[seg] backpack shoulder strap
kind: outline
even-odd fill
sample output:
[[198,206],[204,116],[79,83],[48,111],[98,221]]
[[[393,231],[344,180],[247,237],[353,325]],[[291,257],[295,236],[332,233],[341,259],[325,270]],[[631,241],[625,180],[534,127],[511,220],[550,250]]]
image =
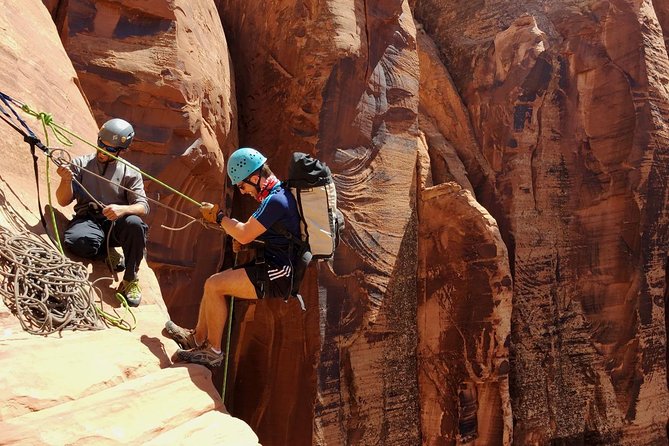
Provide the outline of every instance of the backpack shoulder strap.
[[306,244],[306,242],[297,237],[288,230],[282,222],[276,222],[270,227],[275,230],[289,240],[291,243],[296,244],[301,247],[304,247]]

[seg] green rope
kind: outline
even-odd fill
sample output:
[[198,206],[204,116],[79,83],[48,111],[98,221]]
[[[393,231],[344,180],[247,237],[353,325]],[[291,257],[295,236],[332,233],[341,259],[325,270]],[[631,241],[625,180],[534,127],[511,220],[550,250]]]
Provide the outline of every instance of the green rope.
[[[232,323],[234,304],[234,296],[230,296],[230,307],[228,317],[226,348],[224,363],[224,373],[222,389],[222,400],[225,405],[228,370],[229,362],[229,358],[231,338]],[[236,268],[238,261],[238,253],[235,253],[234,265]]]
[[46,167],[47,189],[48,196],[48,200],[50,211],[50,215],[57,247],[60,253],[64,255],[64,250],[60,239],[58,227],[56,220],[53,203],[52,202],[52,196],[50,174],[50,164],[49,159],[47,156]]
[[100,307],[95,306],[96,313],[111,325],[127,331],[131,331],[135,329],[137,324],[137,320],[135,314],[130,308],[124,296],[120,293],[115,293],[115,296],[127,313],[129,313],[132,319],[132,323],[128,322],[124,318],[120,316],[116,309],[113,309],[114,315],[105,311]]
[[48,139],[47,128],[50,128],[54,134],[57,140],[62,144],[68,146],[72,146],[73,142],[69,138],[63,134],[56,124],[53,122],[53,118],[51,114],[43,112],[34,112],[31,108],[24,103],[21,108],[23,111],[36,118],[43,124],[43,129],[46,136],[47,142],[47,147],[49,146]]
[[234,296],[230,296],[230,306],[227,331],[226,350],[224,362],[224,372],[222,392],[222,399],[223,403],[225,403],[227,383],[228,369],[229,363],[230,341],[231,335],[232,319],[234,304]]
[[66,145],[72,145],[72,141],[66,134],[90,146],[96,150],[101,152],[135,170],[144,176],[199,207],[203,204],[197,201],[138,168],[132,165],[126,161],[99,147],[95,144],[89,142],[70,130],[55,123],[50,114],[46,113],[37,112],[31,109],[27,104],[23,104],[21,108],[25,112],[33,116],[42,121],[43,125],[51,129],[54,133],[59,141]]
[[[57,248],[62,255],[65,255],[60,238],[53,205],[50,172],[50,157],[46,157],[46,168],[47,190],[50,215]],[[47,130],[47,125],[48,127],[46,116],[44,116],[40,119],[43,126],[43,130],[45,135],[46,147],[49,148],[49,138]],[[48,122],[51,123],[51,117],[49,114],[48,118]]]

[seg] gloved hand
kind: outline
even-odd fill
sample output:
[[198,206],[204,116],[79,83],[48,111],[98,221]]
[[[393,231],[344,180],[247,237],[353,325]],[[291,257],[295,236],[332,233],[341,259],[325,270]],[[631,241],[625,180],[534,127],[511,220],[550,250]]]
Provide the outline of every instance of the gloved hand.
[[200,208],[200,211],[205,221],[210,223],[217,224],[217,215],[219,211],[219,207],[217,204],[213,204],[205,202],[203,202]]

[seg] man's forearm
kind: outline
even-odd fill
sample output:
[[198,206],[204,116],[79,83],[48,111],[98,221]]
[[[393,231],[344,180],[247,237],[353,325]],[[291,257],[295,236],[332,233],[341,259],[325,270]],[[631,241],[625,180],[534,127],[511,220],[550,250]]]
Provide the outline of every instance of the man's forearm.
[[225,230],[227,234],[231,236],[242,244],[247,244],[251,242],[267,230],[264,226],[251,216],[246,223],[239,222],[238,220],[223,216],[220,226]]
[[237,240],[243,239],[243,231],[244,227],[243,223],[235,219],[224,216],[221,221],[220,225],[225,231],[228,234]]
[[73,196],[72,181],[61,179],[60,183],[56,191],[56,195],[57,201],[60,206],[67,206],[73,201],[74,195]]
[[143,203],[136,203],[131,205],[127,205],[126,210],[126,214],[130,214],[135,215],[142,217],[148,215],[147,208]]

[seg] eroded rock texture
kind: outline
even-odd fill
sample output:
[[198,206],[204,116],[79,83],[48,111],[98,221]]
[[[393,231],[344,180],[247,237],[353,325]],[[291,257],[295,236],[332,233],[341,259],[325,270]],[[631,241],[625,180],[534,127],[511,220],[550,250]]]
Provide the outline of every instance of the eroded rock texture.
[[[227,404],[232,413],[248,421],[264,445],[414,444],[665,444],[668,411],[665,288],[667,242],[668,52],[669,9],[663,1],[482,2],[323,0],[231,1],[94,1],[45,2],[59,30],[97,121],[120,115],[137,125],[138,137],[129,159],[197,200],[224,202],[224,159],[237,144],[257,147],[266,153],[274,170],[283,177],[290,152],[300,149],[326,160],[335,174],[347,228],[333,263],[312,266],[302,289],[308,309],[303,313],[295,301],[237,305]],[[149,254],[173,317],[186,324],[194,322],[203,279],[222,262],[223,237],[194,226],[175,234],[159,226],[180,226],[189,220],[154,206]],[[194,216],[194,204],[149,181],[150,196]],[[227,208],[243,219],[254,206],[228,192]]]
[[[442,2],[418,0],[414,14],[434,40],[467,106],[483,156],[495,173],[495,185],[502,207],[489,210],[499,220],[508,220],[508,232],[501,235],[509,243],[514,279],[511,386],[515,444],[546,444],[552,441],[592,444],[662,444],[667,442],[666,424],[669,405],[666,370],[665,271],[667,248],[667,148],[668,128],[667,53],[658,17],[666,23],[666,6],[647,2],[551,2],[471,3],[446,6]],[[481,192],[476,197],[481,203],[489,200]]]
[[[420,331],[418,352],[423,444],[441,444],[468,443],[476,440],[474,444],[510,444],[512,430],[511,407],[508,390],[510,320],[512,285],[507,254],[495,221],[475,200],[470,192],[453,183],[447,183],[422,190],[419,208],[420,227],[418,248],[419,274],[418,324]],[[444,220],[443,215],[454,216]]]
[[[197,201],[221,202],[224,186],[223,155],[237,145],[235,96],[225,36],[213,1],[194,2],[164,1],[96,1],[77,0],[67,2],[66,9],[58,12],[63,17],[61,35],[66,49],[79,75],[82,86],[99,124],[112,117],[123,117],[136,127],[136,139],[126,157],[146,172]],[[203,280],[214,272],[220,260],[223,236],[215,231],[207,231],[196,223],[181,231],[169,231],[160,226],[181,227],[192,220],[154,204],[148,220],[150,227],[148,259],[160,280],[164,297],[176,320],[188,324],[194,323]],[[149,179],[146,194],[162,203],[188,215],[199,216],[196,205]]]
[[[296,303],[257,305],[245,315],[240,332],[234,404],[268,444],[416,444],[420,442],[415,358],[415,268],[416,220],[414,208],[418,87],[417,56],[414,23],[406,1],[387,1],[367,4],[336,1],[312,2],[291,1],[238,3],[221,1],[221,17],[229,37],[239,87],[240,139],[267,151],[276,170],[282,174],[290,151],[298,149],[313,153],[325,160],[336,174],[340,205],[348,221],[345,238],[332,265],[315,265],[304,289],[308,311],[302,315]],[[257,408],[249,394],[262,398],[263,408]],[[280,402],[260,396],[282,394]],[[257,365],[271,376],[263,379]],[[297,381],[301,392],[291,391]],[[305,338],[296,344],[294,335]],[[304,418],[293,416],[307,412]]]
[[421,400],[421,427],[423,444],[510,444],[513,430],[508,386],[510,325],[512,284],[508,253],[495,220],[476,200],[475,194],[488,197],[487,205],[495,209],[494,175],[490,165],[480,152],[466,109],[448,72],[440,60],[437,49],[431,39],[419,29],[418,40],[421,72],[419,125],[422,133],[420,166],[421,182],[418,204],[419,228],[418,251],[418,376]]

